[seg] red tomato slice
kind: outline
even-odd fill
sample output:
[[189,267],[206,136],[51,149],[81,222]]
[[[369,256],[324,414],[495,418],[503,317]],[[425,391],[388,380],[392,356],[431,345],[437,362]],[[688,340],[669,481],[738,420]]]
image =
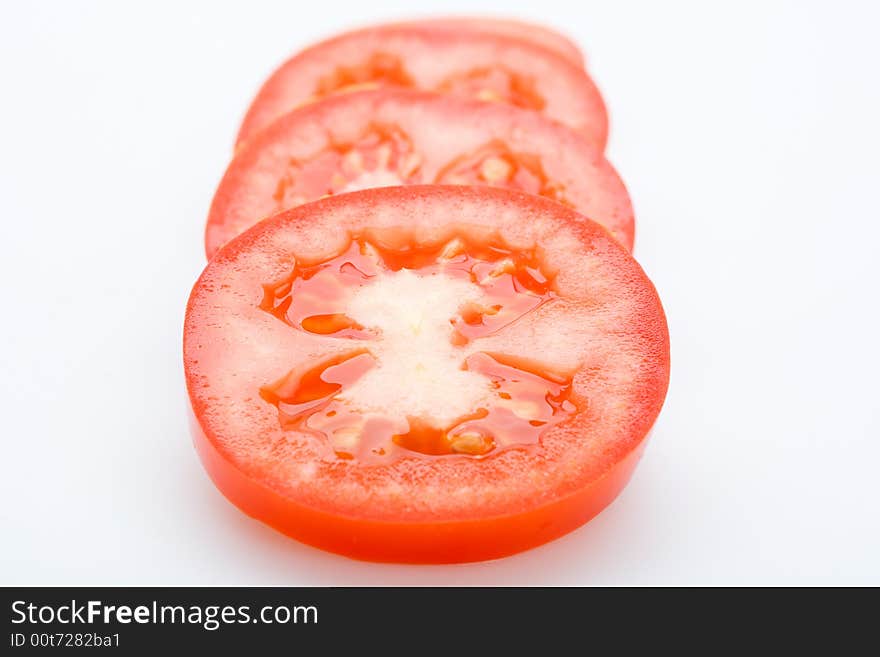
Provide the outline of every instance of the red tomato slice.
[[511,19],[480,17],[443,17],[393,23],[385,27],[425,28],[458,32],[465,31],[481,34],[505,36],[520,39],[553,51],[577,66],[584,67],[584,57],[578,46],[567,37],[554,30],[543,25]]
[[363,188],[404,184],[474,184],[500,186],[545,196],[569,205],[604,226],[630,250],[634,235],[633,208],[623,183],[601,152],[580,135],[537,114],[504,105],[459,99],[423,92],[387,89],[339,95],[287,114],[250,140],[236,155],[219,186],[209,214],[206,231],[206,252],[209,259],[219,247],[258,221],[276,212],[331,194]]
[[575,129],[600,148],[604,148],[607,135],[607,116],[603,101],[594,83],[583,69],[550,50],[513,37],[437,29],[387,26],[344,34],[302,51],[286,62],[266,81],[249,108],[238,135],[240,145],[279,117],[298,106],[336,94],[367,87],[406,87],[510,104],[541,113]]
[[260,223],[225,246],[208,265],[191,293],[185,320],[184,361],[198,453],[217,487],[246,513],[303,542],[360,559],[405,562],[451,562],[490,559],[533,547],[573,530],[609,504],[627,482],[664,399],[669,373],[669,342],[663,310],[653,286],[627,251],[602,228],[565,206],[540,197],[488,187],[414,186],[365,190],[305,204]]

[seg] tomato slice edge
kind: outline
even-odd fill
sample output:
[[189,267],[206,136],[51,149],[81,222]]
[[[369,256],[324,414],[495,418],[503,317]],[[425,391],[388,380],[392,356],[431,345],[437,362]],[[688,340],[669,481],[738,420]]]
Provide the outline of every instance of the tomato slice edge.
[[573,64],[583,67],[585,63],[585,57],[578,45],[569,37],[550,26],[518,19],[480,16],[440,16],[436,17],[396,22],[362,28],[369,29],[388,27],[422,27],[427,29],[462,30],[482,32],[521,39],[553,51],[569,60]]
[[190,413],[194,446],[212,482],[229,501],[249,516],[288,536],[308,545],[354,559],[373,562],[435,564],[476,562],[506,557],[542,545],[567,534],[588,522],[613,502],[629,481],[646,447],[647,436],[602,476],[567,496],[526,512],[457,521],[386,521],[333,514],[301,504],[245,474],[226,458],[205,435],[194,416]]
[[[333,61],[339,51],[347,46],[347,41],[368,40],[373,37],[390,41],[396,38],[421,42],[420,48],[436,52],[466,46],[476,51],[488,43],[512,53],[524,53],[523,61],[542,61],[541,70],[551,68],[567,82],[553,90],[557,100],[547,98],[548,102],[579,105],[577,112],[570,107],[547,113],[550,118],[570,125],[595,143],[600,150],[604,149],[608,132],[608,119],[604,101],[594,81],[586,71],[558,53],[518,38],[505,35],[458,32],[401,26],[387,26],[377,29],[366,29],[345,33],[308,46],[293,55],[276,68],[264,82],[253,99],[242,121],[236,140],[236,149],[283,114],[297,107],[321,99],[314,97],[315,89],[294,93],[292,99],[288,87],[305,84],[306,79],[300,69],[312,71],[311,61]],[[401,60],[401,65],[405,66],[405,53],[390,53]],[[447,76],[469,69],[450,67]],[[469,68],[487,66],[487,62],[474,62]],[[491,67],[499,66],[498,60],[492,60]],[[325,69],[323,76],[332,73],[333,69]],[[397,72],[392,77],[399,77],[403,73]],[[335,65],[340,66],[342,62],[336,60]]]

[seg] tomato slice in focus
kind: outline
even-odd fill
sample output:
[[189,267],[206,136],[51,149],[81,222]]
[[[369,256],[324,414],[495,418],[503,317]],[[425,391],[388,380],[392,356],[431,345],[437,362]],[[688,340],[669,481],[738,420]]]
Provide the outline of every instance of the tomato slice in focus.
[[247,112],[237,139],[239,146],[284,114],[300,106],[337,94],[365,88],[386,87],[409,88],[513,105],[536,112],[573,128],[601,150],[605,147],[608,125],[604,103],[594,83],[583,69],[551,50],[514,37],[473,32],[391,25],[343,34],[305,49],[281,65],[262,86]]
[[190,295],[184,329],[184,360],[198,452],[217,487],[245,512],[305,543],[361,559],[406,562],[455,562],[495,558],[539,545],[581,525],[612,501],[628,480],[665,396],[669,373],[669,344],[664,315],[656,292],[636,262],[605,230],[560,203],[525,194],[487,187],[415,186],[364,190],[303,205],[258,224],[225,246],[206,268]]
[[462,184],[499,186],[544,196],[568,205],[605,227],[630,250],[634,239],[633,209],[623,182],[599,150],[579,134],[537,114],[500,104],[491,104],[422,92],[384,89],[339,95],[301,108],[277,120],[240,149],[220,183],[209,214],[206,231],[206,252],[209,259],[220,246],[263,218],[288,208],[329,195],[370,187],[406,184]]

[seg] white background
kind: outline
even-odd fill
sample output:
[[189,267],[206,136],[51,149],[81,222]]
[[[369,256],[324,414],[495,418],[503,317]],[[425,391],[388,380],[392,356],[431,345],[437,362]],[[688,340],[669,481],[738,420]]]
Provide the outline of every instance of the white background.
[[[2,410],[0,584],[735,584],[880,583],[880,333],[878,244],[880,240],[880,114],[878,14],[872,2],[758,2],[711,6],[696,2],[476,2],[334,2],[327,0],[298,7],[296,2],[198,3],[4,3],[0,15],[0,143]],[[290,52],[315,38],[367,21],[425,13],[441,7],[447,12],[470,9],[544,19],[579,39],[611,111],[610,156],[630,187],[639,220],[636,254],[656,284],[669,314],[674,371],[667,403],[634,481],[608,510],[585,527],[547,546],[497,562],[459,566],[415,567],[359,563],[300,545],[248,518],[227,503],[208,480],[192,448],[188,431],[180,349],[183,312],[189,289],[203,267],[202,224],[241,116],[262,78]]]

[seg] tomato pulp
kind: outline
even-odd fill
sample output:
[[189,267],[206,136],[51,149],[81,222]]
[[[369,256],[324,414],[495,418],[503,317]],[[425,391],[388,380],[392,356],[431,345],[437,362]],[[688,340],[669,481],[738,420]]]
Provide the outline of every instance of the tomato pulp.
[[601,152],[581,135],[538,114],[499,104],[491,104],[421,92],[387,89],[344,94],[301,108],[282,117],[243,146],[231,163],[215,194],[206,227],[206,252],[209,259],[220,246],[261,219],[285,209],[329,195],[369,187],[406,184],[463,184],[500,186],[545,196],[570,206],[604,226],[630,250],[634,239],[633,209],[623,182]]
[[584,70],[552,50],[512,36],[399,25],[391,25],[344,34],[301,51],[278,68],[263,85],[248,110],[238,135],[238,145],[244,143],[281,116],[295,108],[333,95],[367,87],[402,87],[503,103],[534,111],[572,127],[601,150],[607,139],[607,116],[603,101],[594,83]]
[[626,250],[602,228],[561,204],[535,196],[489,187],[413,186],[364,190],[303,205],[256,225],[220,250],[197,281],[188,304],[184,335],[184,360],[199,455],[220,491],[246,512],[300,541],[359,559],[403,562],[471,561],[503,556],[546,542],[583,524],[613,500],[629,478],[665,396],[669,373],[669,342],[663,310],[652,284]]

